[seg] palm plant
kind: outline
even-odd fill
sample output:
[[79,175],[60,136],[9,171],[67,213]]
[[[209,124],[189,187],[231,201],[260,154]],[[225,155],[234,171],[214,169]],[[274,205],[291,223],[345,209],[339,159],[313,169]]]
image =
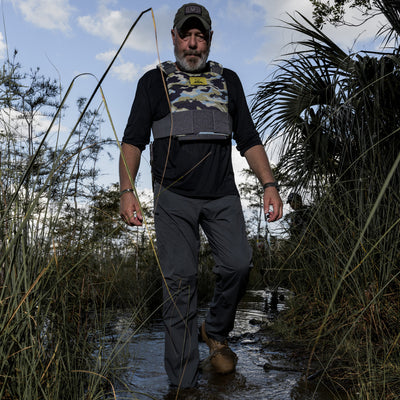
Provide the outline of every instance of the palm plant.
[[[365,56],[347,54],[303,16],[303,23],[294,18],[288,23],[289,27],[304,35],[305,39],[296,43],[303,48],[295,52],[279,66],[271,81],[261,84],[253,102],[252,112],[257,126],[264,136],[266,143],[279,135],[283,136],[282,158],[279,167],[281,172],[290,173],[290,185],[313,188],[318,191],[322,184],[333,182],[343,174],[347,174],[350,166],[367,149],[386,135],[390,137],[398,120],[398,109],[395,95],[397,86],[398,66],[398,58],[393,55],[384,55],[379,59]],[[367,137],[373,135],[372,141],[366,141]],[[395,134],[390,140],[396,140]]]
[[[296,43],[298,49],[280,61],[272,80],[261,84],[252,104],[252,113],[266,143],[280,134],[283,138],[282,156],[276,168],[282,184],[310,191],[313,203],[313,215],[304,234],[297,243],[288,242],[280,248],[276,258],[280,257],[283,268],[290,271],[289,280],[297,300],[290,313],[294,331],[313,341],[313,351],[320,346],[333,346],[323,368],[329,369],[337,355],[352,360],[351,371],[360,378],[358,383],[365,398],[381,398],[382,393],[397,393],[400,384],[395,371],[400,359],[400,355],[393,346],[399,339],[394,328],[399,321],[399,247],[400,221],[399,198],[400,176],[398,171],[400,140],[400,105],[397,98],[400,88],[400,58],[397,52],[347,54],[310,21],[302,16],[289,20],[288,27],[303,35],[303,39]],[[400,13],[387,0],[376,2],[391,23],[387,33],[396,39],[400,22]]]

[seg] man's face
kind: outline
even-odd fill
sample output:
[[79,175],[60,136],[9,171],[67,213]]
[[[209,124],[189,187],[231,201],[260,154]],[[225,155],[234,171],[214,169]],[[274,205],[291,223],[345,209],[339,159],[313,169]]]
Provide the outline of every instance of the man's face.
[[302,206],[302,201],[299,199],[293,198],[295,199],[292,199],[289,203],[293,210],[297,210],[301,208]]
[[172,36],[174,47],[174,51],[178,68],[187,72],[197,72],[203,70],[206,64],[208,57],[210,48],[212,32],[206,34],[198,28],[194,27],[183,28],[179,33],[177,29],[172,29]]

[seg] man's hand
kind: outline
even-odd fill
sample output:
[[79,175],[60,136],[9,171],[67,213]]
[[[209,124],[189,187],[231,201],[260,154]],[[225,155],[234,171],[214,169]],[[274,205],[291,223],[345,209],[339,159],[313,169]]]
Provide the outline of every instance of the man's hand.
[[[247,150],[244,154],[248,162],[250,167],[255,173],[261,184],[275,182],[266,152],[262,145],[255,145]],[[264,190],[264,212],[268,222],[276,221],[282,217],[283,213],[283,204],[278,191],[276,187],[270,186]]]
[[[122,152],[120,156],[119,167],[121,196],[120,199],[120,216],[127,225],[132,226],[141,226],[143,219],[140,209],[139,203],[134,194],[131,188],[135,179],[140,165],[141,153],[140,149],[135,146],[124,143],[122,145]],[[126,162],[126,166],[124,161],[124,159]]]
[[127,192],[122,194],[120,201],[120,215],[122,219],[127,225],[132,226],[141,226],[143,219],[140,209],[139,203],[136,198],[132,192]]
[[269,187],[264,190],[264,212],[267,217],[267,221],[270,222],[276,221],[282,217],[283,213],[283,204],[278,191],[276,187]]

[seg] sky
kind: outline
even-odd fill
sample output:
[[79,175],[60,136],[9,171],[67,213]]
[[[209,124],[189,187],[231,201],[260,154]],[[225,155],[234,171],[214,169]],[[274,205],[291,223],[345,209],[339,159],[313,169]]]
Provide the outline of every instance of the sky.
[[[73,78],[80,74],[89,73],[76,80],[70,97],[75,101],[80,96],[89,97],[97,83],[95,78],[100,79],[129,29],[141,12],[151,7],[154,13],[160,61],[173,60],[173,50],[170,32],[175,13],[184,2],[172,0],[0,0],[3,23],[0,27],[0,57],[3,62],[17,50],[17,59],[25,70],[39,67],[42,74],[59,80],[65,91]],[[212,46],[209,58],[216,61],[238,73],[249,101],[260,83],[271,78],[276,60],[290,50],[289,43],[296,39],[296,34],[284,27],[284,21],[290,20],[290,15],[300,19],[299,12],[311,20],[312,10],[310,0],[204,0],[202,4],[209,10],[214,33]],[[102,86],[118,136],[120,141],[127,121],[138,80],[143,73],[152,68],[159,62],[152,13],[148,12],[143,15],[120,54]],[[367,24],[357,28],[339,27],[328,27],[323,31],[346,51],[378,48],[380,41],[372,42],[383,21],[382,17],[369,20]],[[117,166],[118,152],[113,151],[113,161],[105,157],[101,163],[101,181],[105,186],[118,181],[118,170]],[[148,189],[151,184],[148,152],[143,153],[139,188]],[[237,172],[246,167],[245,161],[234,149],[233,160]],[[99,134],[114,137],[111,127],[104,114],[104,123]],[[271,148],[266,150],[272,163],[278,160],[278,151]],[[352,9],[347,15],[347,19],[357,22],[357,13]],[[72,109],[66,112],[65,120],[74,121]],[[93,104],[93,109],[101,101],[99,96]]]

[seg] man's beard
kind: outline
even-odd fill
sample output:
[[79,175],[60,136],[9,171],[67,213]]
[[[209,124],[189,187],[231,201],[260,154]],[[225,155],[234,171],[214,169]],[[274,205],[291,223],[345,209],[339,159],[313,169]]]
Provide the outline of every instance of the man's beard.
[[[176,62],[179,69],[185,72],[191,72],[193,73],[203,71],[206,65],[209,53],[209,48],[207,51],[200,55],[200,53],[195,51],[186,51],[180,56],[175,46],[174,53],[176,58]],[[188,62],[185,56],[191,54],[201,56],[194,62]]]

